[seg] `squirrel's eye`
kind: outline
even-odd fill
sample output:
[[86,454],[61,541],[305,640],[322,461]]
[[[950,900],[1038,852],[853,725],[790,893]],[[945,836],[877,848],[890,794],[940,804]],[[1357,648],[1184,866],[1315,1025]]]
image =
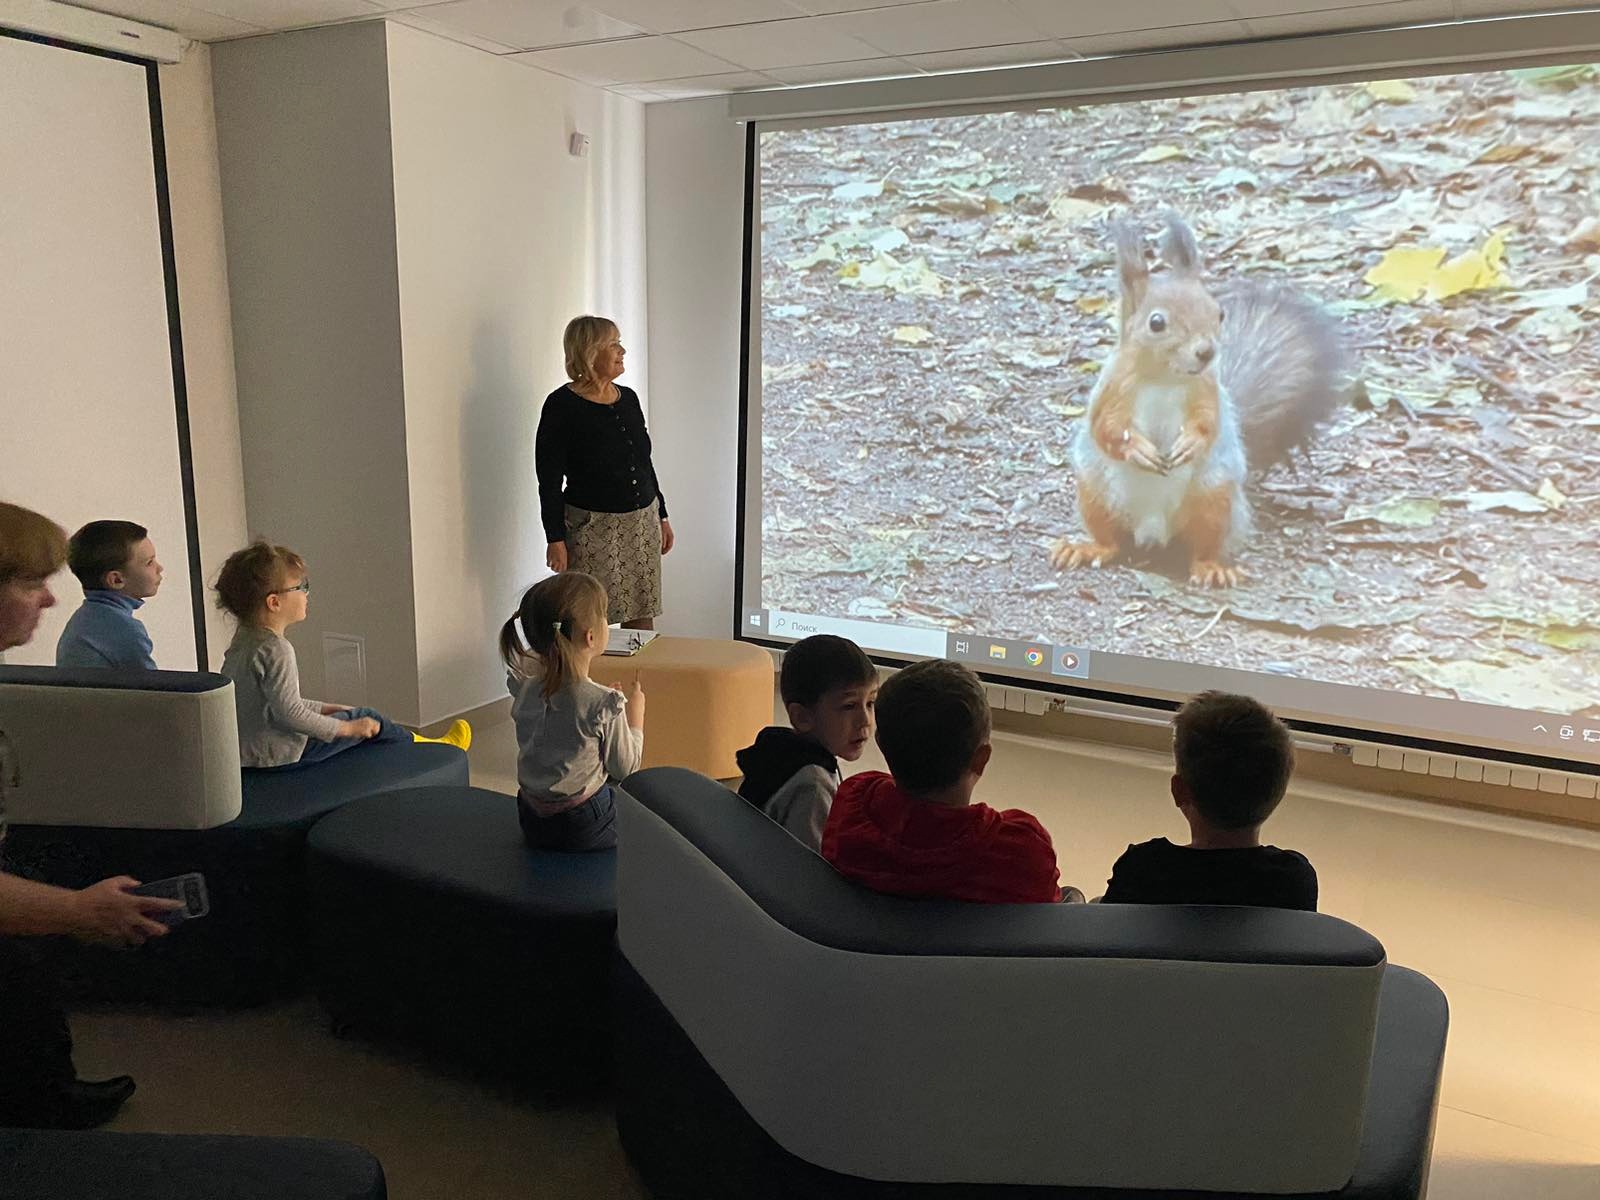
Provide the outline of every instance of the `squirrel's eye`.
[[1219,325],[1225,322],[1226,316],[1226,310],[1219,309],[1217,318]]
[[1148,324],[1151,331],[1158,334],[1166,331],[1167,327],[1167,319],[1163,312],[1158,311],[1152,312],[1148,320]]

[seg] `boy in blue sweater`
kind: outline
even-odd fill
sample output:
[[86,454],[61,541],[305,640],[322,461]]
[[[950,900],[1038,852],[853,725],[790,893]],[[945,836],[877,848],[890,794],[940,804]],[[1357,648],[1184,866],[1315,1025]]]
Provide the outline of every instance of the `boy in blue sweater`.
[[134,615],[159,589],[164,572],[146,528],[128,521],[95,521],[84,526],[70,539],[67,563],[84,588],[85,601],[69,620],[56,646],[57,668],[102,668],[156,670],[152,641],[144,625]]

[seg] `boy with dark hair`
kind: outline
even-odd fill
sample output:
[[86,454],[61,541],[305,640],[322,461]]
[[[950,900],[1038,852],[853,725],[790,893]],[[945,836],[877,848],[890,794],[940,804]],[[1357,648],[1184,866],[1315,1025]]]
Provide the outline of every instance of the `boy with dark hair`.
[[147,599],[156,595],[164,573],[146,529],[132,522],[107,520],[90,522],[73,535],[68,546],[68,565],[84,588],[84,604],[72,615],[57,642],[56,665],[60,668],[106,668],[156,670],[152,642],[146,628],[134,615]]
[[1020,810],[999,811],[972,801],[972,792],[991,758],[991,716],[984,686],[972,672],[957,663],[933,659],[903,669],[883,684],[877,703],[877,741],[892,773],[864,772],[845,781],[838,789],[822,840],[822,855],[842,874],[877,891],[904,896],[987,902],[1059,902],[1063,897],[1051,837],[1033,816]]
[[875,665],[853,641],[832,635],[814,635],[793,645],[784,655],[779,680],[780,694],[792,727],[770,726],[762,730],[753,744],[735,755],[744,778],[738,792],[814,851],[820,847],[824,825],[841,778],[838,760],[857,761],[872,735],[878,677]]
[[1117,860],[1103,900],[1108,903],[1167,903],[1258,906],[1316,911],[1318,895],[1317,876],[1310,862],[1300,853],[1260,844],[1261,827],[1282,800],[1294,768],[1291,731],[1264,706],[1250,697],[1208,690],[1183,705],[1174,718],[1175,773],[1171,781],[1172,797],[1190,826],[1191,842],[1177,847],[1162,837],[1131,847]]

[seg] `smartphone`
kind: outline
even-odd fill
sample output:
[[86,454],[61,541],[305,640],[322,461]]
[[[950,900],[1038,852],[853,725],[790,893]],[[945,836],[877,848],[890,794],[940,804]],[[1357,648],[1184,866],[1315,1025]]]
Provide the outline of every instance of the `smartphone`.
[[203,874],[193,872],[143,884],[133,889],[134,894],[182,901],[183,907],[172,910],[155,918],[172,927],[187,921],[206,916],[209,912],[209,898]]

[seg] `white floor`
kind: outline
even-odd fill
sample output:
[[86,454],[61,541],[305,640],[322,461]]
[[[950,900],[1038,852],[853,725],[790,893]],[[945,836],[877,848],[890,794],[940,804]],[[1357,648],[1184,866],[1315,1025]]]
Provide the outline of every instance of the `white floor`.
[[[1392,961],[1425,971],[1450,995],[1452,1021],[1430,1194],[1432,1200],[1600,1200],[1600,836],[1319,789],[1290,797],[1268,828],[1273,841],[1305,851],[1319,870],[1325,911],[1362,925],[1383,940]],[[342,1137],[368,1145],[385,1161],[394,1200],[521,1197],[637,1198],[603,1106],[538,1110],[373,1047],[331,1039],[309,1000],[270,1010],[175,1019],[116,1013],[86,1015],[76,1021],[83,1073],[133,1070],[142,1089],[115,1128],[277,1132]],[[1166,794],[1164,763],[1136,753],[1076,754],[1030,739],[1001,735],[980,799],[1033,810],[1052,831],[1065,878],[1093,894],[1129,841],[1183,832]],[[501,791],[514,791],[514,742],[509,724],[479,730],[472,754],[475,784]]]

